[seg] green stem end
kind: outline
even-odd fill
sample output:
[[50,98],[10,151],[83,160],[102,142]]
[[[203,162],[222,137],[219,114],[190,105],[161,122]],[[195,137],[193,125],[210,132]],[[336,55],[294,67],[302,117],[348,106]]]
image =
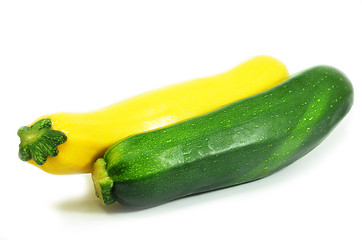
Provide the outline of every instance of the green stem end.
[[94,164],[93,166],[92,177],[97,197],[101,199],[104,205],[108,205],[114,202],[115,202],[112,195],[113,181],[108,175],[106,167],[106,163],[104,159],[103,158],[99,158]]
[[20,128],[17,133],[20,138],[19,151],[19,158],[24,161],[28,161],[32,159],[39,165],[43,165],[46,161],[48,157],[54,157],[58,155],[58,151],[57,146],[67,141],[67,137],[63,132],[55,130],[50,129],[52,124],[50,119],[42,119],[34,123],[31,127],[25,126]]

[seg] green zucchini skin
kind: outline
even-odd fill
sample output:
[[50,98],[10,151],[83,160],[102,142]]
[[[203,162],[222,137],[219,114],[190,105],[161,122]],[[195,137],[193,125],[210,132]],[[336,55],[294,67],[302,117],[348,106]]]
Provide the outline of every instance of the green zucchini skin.
[[108,149],[103,159],[97,160],[105,162],[104,171],[112,182],[111,189],[105,199],[112,198],[106,204],[117,201],[123,205],[134,208],[145,208],[158,205],[185,196],[252,181],[265,177],[290,164],[309,152],[321,142],[350,110],[353,102],[353,89],[350,82],[343,73],[333,67],[325,66],[317,66],[296,74],[283,83],[267,91],[233,103],[211,113],[165,128],[133,136],[117,143]]

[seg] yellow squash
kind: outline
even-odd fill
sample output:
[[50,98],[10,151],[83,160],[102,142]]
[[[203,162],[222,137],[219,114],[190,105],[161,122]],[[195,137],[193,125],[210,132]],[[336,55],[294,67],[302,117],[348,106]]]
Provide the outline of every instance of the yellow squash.
[[259,56],[248,61],[227,72],[213,76],[189,81],[148,92],[99,110],[85,113],[59,113],[43,116],[32,125],[19,129],[18,134],[21,139],[19,154],[20,158],[33,164],[47,172],[57,174],[90,173],[95,160],[103,155],[107,148],[117,141],[132,135],[171,125],[212,111],[237,100],[257,94],[273,87],[287,79],[288,72],[284,64],[274,58],[267,56]]

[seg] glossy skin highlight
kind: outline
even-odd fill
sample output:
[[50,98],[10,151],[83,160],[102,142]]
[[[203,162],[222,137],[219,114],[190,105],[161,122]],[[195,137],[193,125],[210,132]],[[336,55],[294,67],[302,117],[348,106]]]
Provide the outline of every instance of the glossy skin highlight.
[[259,56],[248,61],[227,72],[215,76],[198,79],[177,84],[171,86],[148,92],[99,110],[86,113],[59,113],[43,116],[36,121],[47,118],[52,122],[51,129],[63,132],[67,137],[67,141],[58,146],[58,155],[54,157],[48,157],[44,165],[38,165],[32,160],[28,161],[45,171],[54,174],[90,173],[95,160],[103,155],[107,148],[117,141],[136,134],[172,125],[207,113],[240,99],[251,96],[271,88],[283,82],[288,76],[288,72],[284,64],[274,58],[266,56]]

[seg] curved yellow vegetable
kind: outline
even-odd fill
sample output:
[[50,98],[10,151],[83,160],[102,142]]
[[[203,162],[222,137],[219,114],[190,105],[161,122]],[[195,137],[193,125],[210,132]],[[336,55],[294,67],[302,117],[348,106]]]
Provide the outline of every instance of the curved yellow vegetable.
[[279,84],[288,77],[288,72],[284,64],[274,58],[267,56],[258,56],[224,73],[209,77],[188,81],[145,93],[102,109],[85,113],[59,113],[43,116],[31,126],[19,129],[18,134],[21,139],[19,155],[23,160],[27,160],[47,172],[54,174],[90,173],[95,160],[104,154],[107,148],[115,142],[132,135],[167,126],[210,112],[235,101],[262,92]]

